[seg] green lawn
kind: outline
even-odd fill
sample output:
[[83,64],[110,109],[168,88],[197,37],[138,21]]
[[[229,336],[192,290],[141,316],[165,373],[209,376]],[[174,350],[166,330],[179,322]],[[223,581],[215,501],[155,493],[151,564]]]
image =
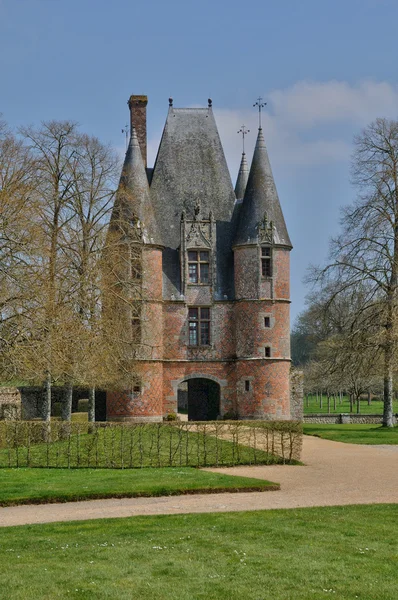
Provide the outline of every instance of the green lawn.
[[[239,423],[224,423],[189,425],[144,424],[131,427],[115,426],[97,427],[94,433],[87,434],[87,423],[64,423],[54,422],[51,427],[51,438],[48,443],[40,443],[47,431],[45,423],[2,422],[0,428],[0,467],[78,467],[123,468],[201,466],[247,464],[265,464],[290,462],[272,453],[275,435],[275,449],[283,434],[285,455],[290,456],[290,443],[289,424],[281,424],[282,430],[273,432],[270,426],[244,426]],[[293,438],[301,438],[301,429],[296,428]]]
[[370,505],[219,514],[201,514],[146,517],[6,528],[0,531],[0,597],[8,600],[107,599],[130,600],[314,600],[326,598],[345,600],[393,600],[397,598],[398,520],[398,505]]
[[390,428],[383,427],[379,425],[359,424],[314,424],[308,423],[303,426],[303,434],[317,436],[326,439],[348,443],[373,445],[374,444],[386,444],[393,445],[398,444],[398,427]]
[[172,468],[129,470],[94,469],[37,469],[22,468],[18,469],[0,469],[0,506],[33,503],[58,502],[96,498],[173,495],[191,493],[215,493],[223,491],[263,491],[279,489],[279,485],[263,480],[213,473],[191,468]]
[[[342,396],[342,404],[337,397],[336,409],[334,409],[333,397],[330,401],[330,411],[329,411],[327,399],[326,395],[323,395],[322,408],[320,405],[320,399],[313,395],[309,395],[308,400],[305,395],[303,402],[304,414],[323,413],[350,413],[350,404],[348,396]],[[383,414],[383,400],[372,400],[369,406],[366,398],[360,401],[360,414]],[[393,412],[398,414],[398,401],[393,401]],[[357,405],[354,404],[353,409],[353,413],[357,413]]]

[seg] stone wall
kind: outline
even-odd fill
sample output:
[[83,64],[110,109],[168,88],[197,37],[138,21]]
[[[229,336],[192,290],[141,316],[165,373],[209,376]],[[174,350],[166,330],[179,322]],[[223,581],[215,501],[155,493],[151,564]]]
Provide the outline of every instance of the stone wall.
[[5,387],[0,389],[0,420],[19,420],[21,417],[21,396],[18,389],[14,387]]
[[[373,415],[369,414],[365,415],[359,414],[308,414],[304,416],[304,423],[331,424],[382,424],[383,419],[382,415]],[[394,415],[394,423],[397,424],[397,415]]]

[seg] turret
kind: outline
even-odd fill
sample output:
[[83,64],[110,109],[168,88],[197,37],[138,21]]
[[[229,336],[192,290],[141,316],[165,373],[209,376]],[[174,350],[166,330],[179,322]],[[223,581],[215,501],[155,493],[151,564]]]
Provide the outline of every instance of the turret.
[[292,246],[290,240],[281,208],[269,160],[262,129],[260,127],[255,148],[250,172],[247,183],[242,207],[240,213],[239,224],[235,240],[235,245],[250,244],[257,241],[259,223],[263,221],[265,215],[269,224],[272,222],[275,242],[291,249]]
[[131,388],[107,393],[107,410],[108,418],[115,420],[157,421],[162,419],[163,407],[158,391],[162,381],[162,363],[156,360],[162,357],[163,326],[162,311],[162,249],[160,237],[154,215],[142,152],[136,131],[133,126],[110,222],[109,235],[113,265],[112,276],[117,279],[115,288],[117,292],[111,306],[113,311],[110,317],[115,327],[114,335],[120,339],[119,355],[126,364],[131,364]]
[[242,418],[290,418],[289,400],[290,339],[289,316],[289,253],[292,247],[284,219],[271,169],[262,129],[260,127],[242,205],[240,208],[234,246],[234,263],[235,291],[237,302],[235,309],[236,335],[238,412]]
[[240,166],[238,176],[236,183],[235,190],[236,200],[242,200],[244,196],[247,184],[249,174],[249,170],[245,152],[243,151]]
[[149,187],[138,138],[135,129],[132,129],[130,141],[126,154],[110,224],[111,229],[116,226],[122,228],[127,234],[126,227],[130,229],[130,235],[136,242],[141,241],[145,244],[160,244],[160,239],[150,199]]

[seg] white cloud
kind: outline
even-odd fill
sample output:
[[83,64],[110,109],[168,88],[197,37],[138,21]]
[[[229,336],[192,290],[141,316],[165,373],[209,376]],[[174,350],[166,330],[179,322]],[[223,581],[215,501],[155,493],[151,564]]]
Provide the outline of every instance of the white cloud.
[[275,90],[270,93],[270,102],[276,118],[283,118],[295,128],[312,127],[321,124],[337,122],[352,121],[359,124],[364,124],[378,116],[396,117],[398,102],[398,85],[393,85],[386,82],[377,82],[370,80],[366,80],[353,85],[340,81],[331,81],[319,83],[313,82],[299,82],[285,90]]
[[[266,98],[268,105],[263,113],[263,128],[272,163],[287,169],[306,166],[311,166],[348,160],[352,149],[352,136],[368,123],[380,116],[394,118],[398,118],[398,86],[385,82],[366,80],[353,85],[343,81],[312,82],[308,81],[297,82],[289,88],[271,91]],[[258,114],[252,107],[240,110],[232,110],[215,107],[214,112],[229,166],[234,180],[239,165],[241,153],[241,139],[237,132],[243,123],[251,130],[246,139],[247,154],[250,159],[257,134],[258,122]],[[160,138],[160,134],[148,140],[149,164],[153,164]]]

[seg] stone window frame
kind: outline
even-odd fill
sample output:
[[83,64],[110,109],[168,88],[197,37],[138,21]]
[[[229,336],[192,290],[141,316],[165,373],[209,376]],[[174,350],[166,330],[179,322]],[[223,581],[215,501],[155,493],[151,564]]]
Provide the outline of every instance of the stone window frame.
[[[207,348],[211,347],[212,343],[212,311],[210,306],[203,306],[193,305],[188,307],[187,325],[188,347],[193,348]],[[208,343],[202,343],[201,328],[201,323],[208,323]],[[197,335],[197,343],[191,343],[191,332],[190,323],[197,323],[196,333]],[[190,310],[198,310],[198,319],[190,318]],[[202,310],[208,310],[208,318],[202,317]]]
[[[260,358],[271,359],[275,358],[275,354],[274,351],[275,349],[273,344],[269,342],[266,342],[262,345],[257,347],[257,351]],[[268,357],[266,354],[266,349],[268,348],[270,353]]]
[[261,244],[260,249],[260,268],[261,278],[264,280],[268,280],[272,279],[273,275],[273,255],[272,246],[269,244]]
[[[259,329],[263,330],[264,331],[269,331],[273,329],[275,325],[275,318],[274,314],[270,311],[263,311],[259,313],[258,318]],[[269,320],[269,326],[265,326],[265,319],[268,318]]]
[[[186,252],[187,254],[187,286],[206,286],[210,285],[211,281],[211,250],[208,248],[187,248]],[[190,281],[190,265],[196,265],[197,269],[197,281]],[[202,282],[201,278],[201,265],[207,265],[207,280]],[[189,254],[195,252],[197,256],[197,260],[190,260]],[[207,253],[207,260],[201,260],[201,253]]]

